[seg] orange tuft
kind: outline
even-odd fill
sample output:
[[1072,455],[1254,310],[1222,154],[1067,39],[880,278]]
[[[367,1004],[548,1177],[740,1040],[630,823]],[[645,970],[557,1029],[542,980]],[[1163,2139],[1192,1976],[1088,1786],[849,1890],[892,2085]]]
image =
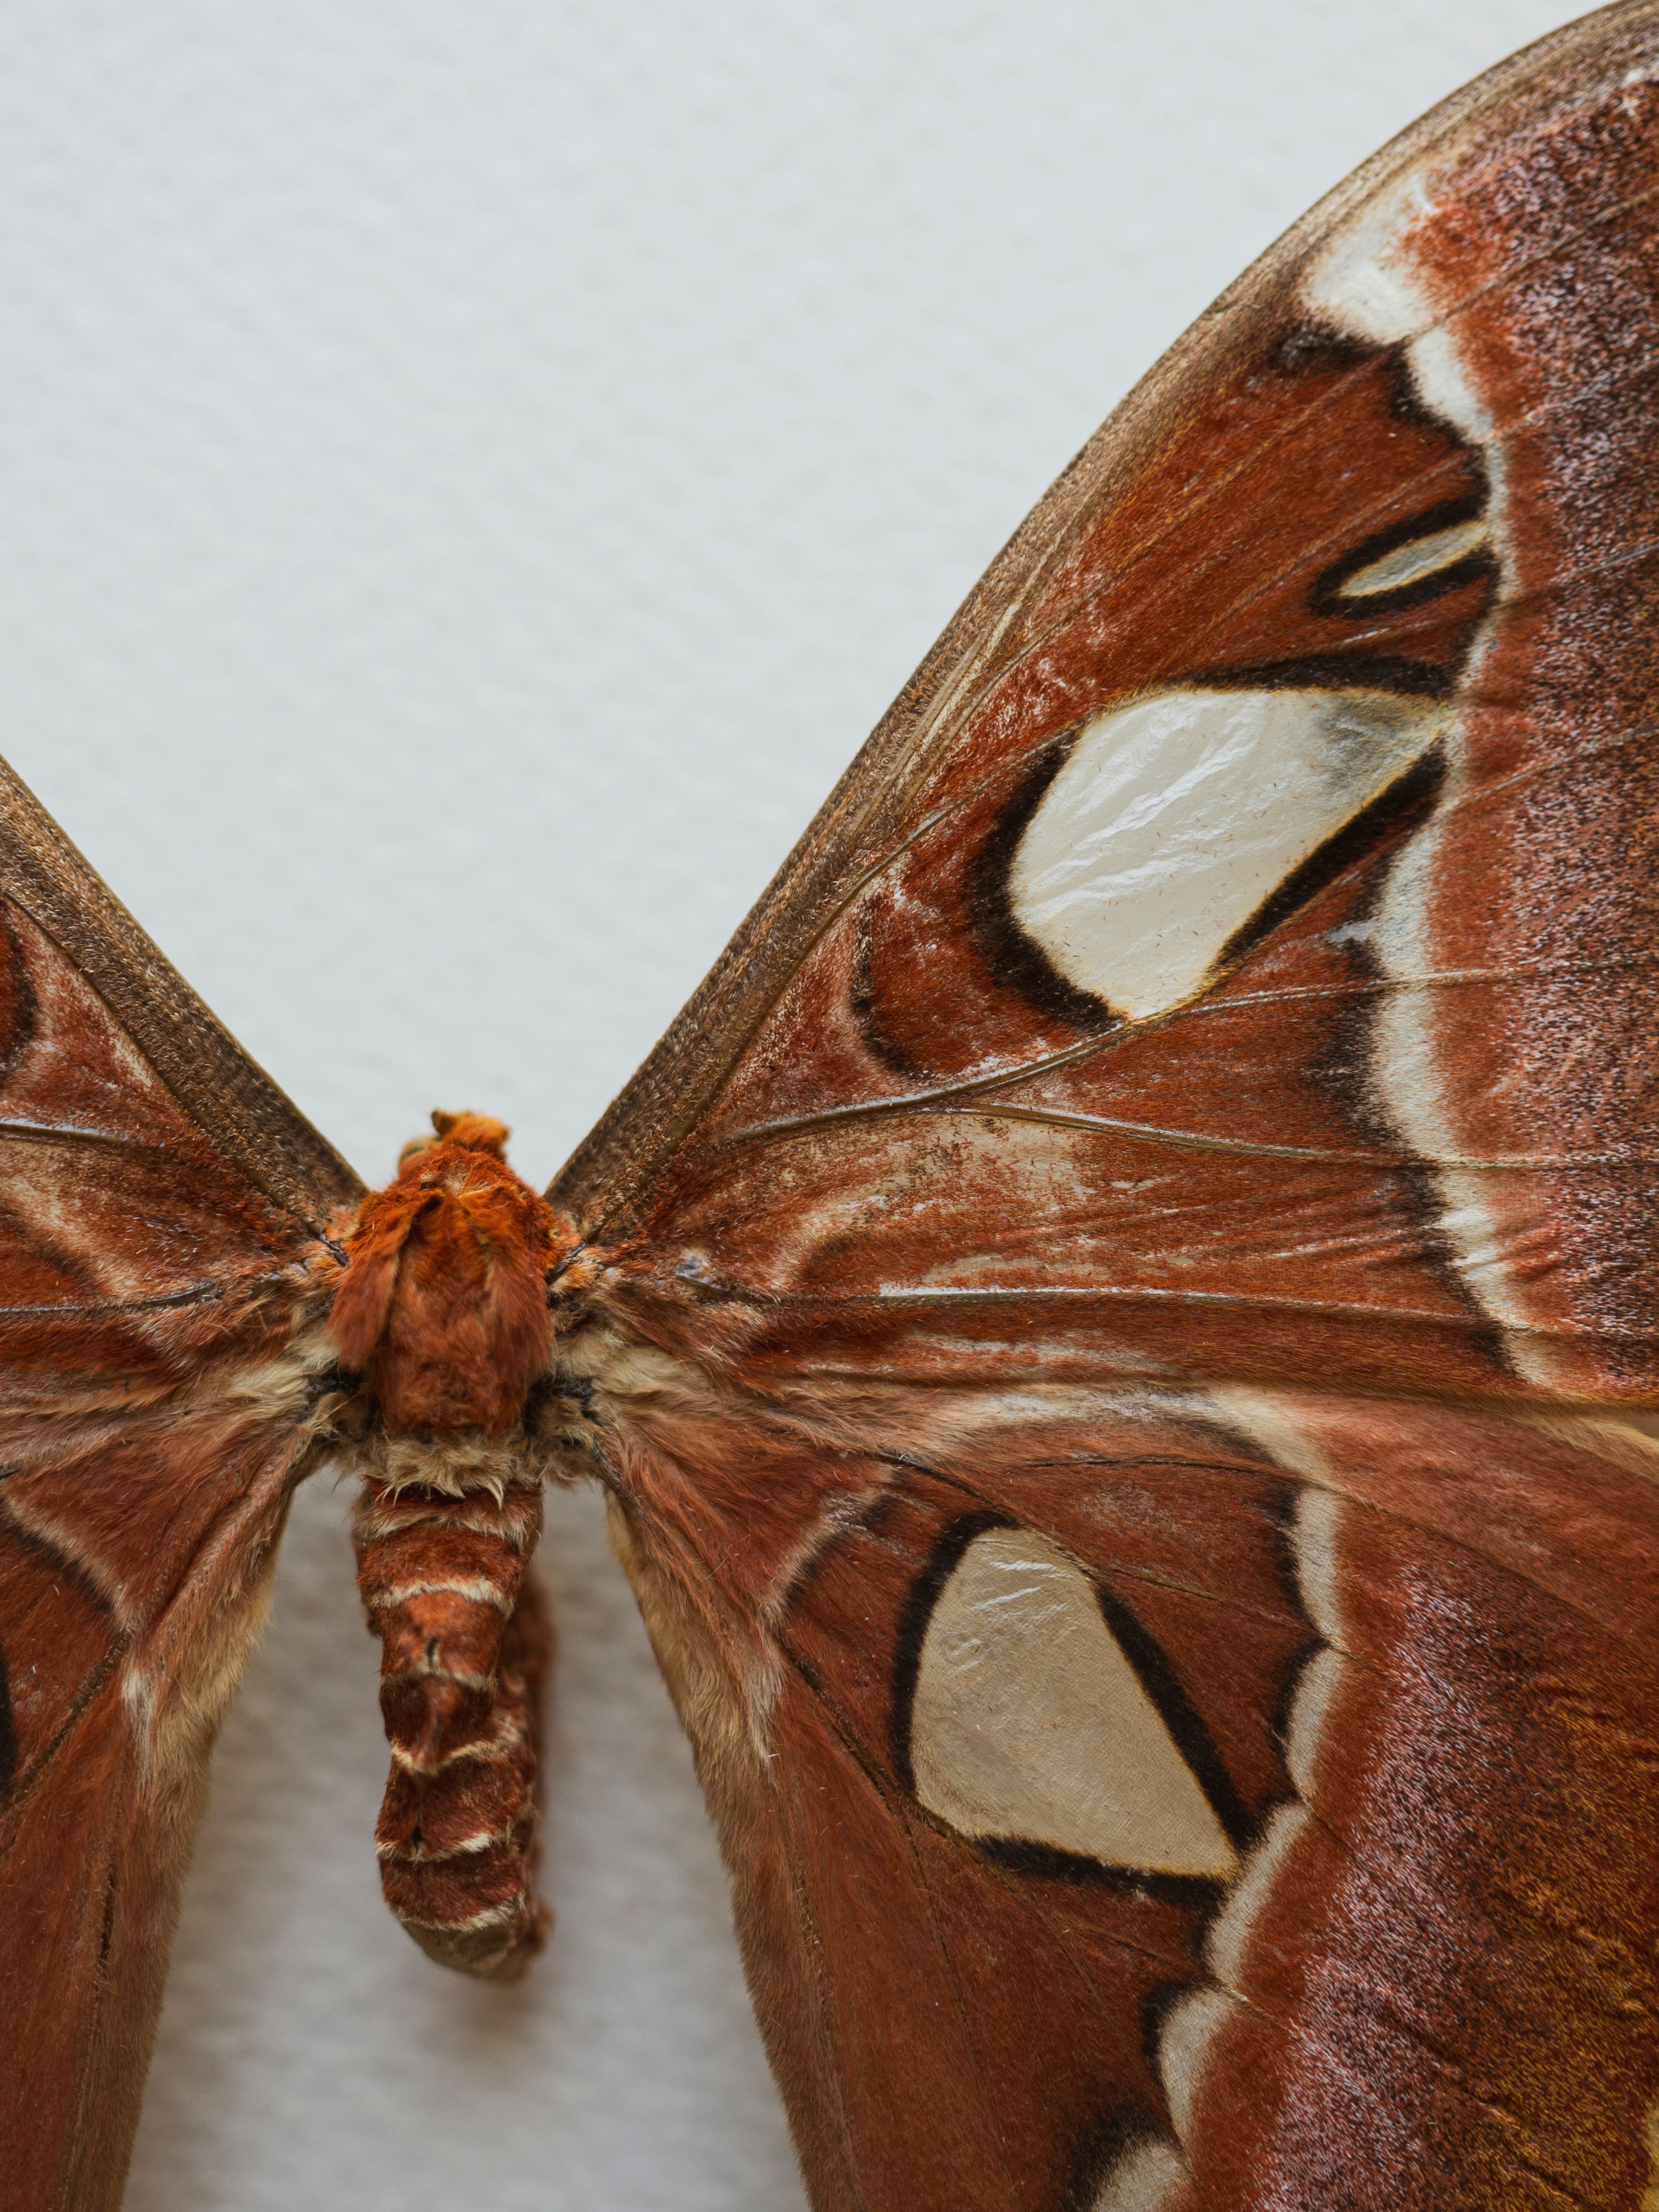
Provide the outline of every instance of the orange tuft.
[[362,1376],[362,1387],[393,1431],[441,1431],[474,1428],[504,1433],[520,1419],[530,1384],[547,1364],[550,1341],[545,1282],[557,1246],[552,1216],[543,1200],[507,1166],[502,1153],[508,1130],[489,1116],[434,1114],[435,1138],[404,1150],[396,1181],[365,1201],[347,1241],[348,1263],[331,1316],[330,1332],[343,1367]]

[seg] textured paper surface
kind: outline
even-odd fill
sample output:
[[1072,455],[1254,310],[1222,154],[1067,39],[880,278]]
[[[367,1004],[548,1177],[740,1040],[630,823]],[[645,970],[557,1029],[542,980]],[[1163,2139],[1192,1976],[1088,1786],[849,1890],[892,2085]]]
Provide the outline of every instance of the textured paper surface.
[[[434,1104],[481,1107],[517,1124],[520,1165],[546,1177],[662,1029],[976,574],[1100,416],[1207,301],[1315,197],[1438,96],[1571,12],[1545,1],[1038,0],[505,5],[505,0],[282,0],[262,8],[17,0],[0,29],[0,745],[221,1015],[372,1179]],[[478,1990],[428,1966],[379,1908],[369,1834],[385,1764],[337,1494],[321,1479],[300,1502],[270,1633],[222,1744],[132,2185],[136,2212],[791,2212],[799,2185],[741,1990],[720,1870],[682,1744],[589,1499],[556,1500],[545,1546],[562,1613],[548,1878],[562,1917],[551,1954],[521,1990]]]

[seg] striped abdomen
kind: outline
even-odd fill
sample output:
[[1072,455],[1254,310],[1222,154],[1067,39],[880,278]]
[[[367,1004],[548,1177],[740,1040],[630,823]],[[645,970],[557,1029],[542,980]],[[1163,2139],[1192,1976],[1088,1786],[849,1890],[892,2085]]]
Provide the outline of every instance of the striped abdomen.
[[530,1385],[546,1365],[549,1345],[545,1279],[559,1237],[553,1215],[504,1161],[505,1127],[482,1115],[434,1114],[435,1139],[408,1146],[394,1183],[365,1200],[352,1227],[328,1328],[356,1401],[346,1451],[366,1475],[356,1519],[360,1589],[383,1648],[381,1705],[393,1764],[376,1832],[384,1893],[393,1911],[428,1954],[441,1962],[495,1978],[516,1973],[544,1941],[551,1916],[534,1894],[538,1701],[552,1644],[544,1607],[526,1571],[541,1526],[541,1492],[521,1425]]
[[359,1580],[371,1627],[382,1638],[381,1708],[393,1759],[376,1832],[383,1891],[391,1909],[430,1957],[474,1973],[502,1979],[518,1973],[544,1940],[551,1914],[536,1896],[538,1699],[553,1643],[546,1608],[528,1566],[543,1519],[540,1490],[510,1485],[500,1503],[487,1491],[456,1497],[422,1488],[394,1489],[372,1480],[364,1485],[355,1518]]

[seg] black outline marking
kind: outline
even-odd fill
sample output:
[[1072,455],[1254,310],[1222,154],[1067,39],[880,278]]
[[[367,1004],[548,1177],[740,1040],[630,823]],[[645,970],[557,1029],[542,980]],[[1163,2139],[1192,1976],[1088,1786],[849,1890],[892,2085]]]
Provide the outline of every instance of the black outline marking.
[[1239,963],[1262,941],[1346,872],[1364,862],[1390,833],[1408,836],[1429,820],[1443,789],[1447,769],[1443,747],[1437,743],[1425,750],[1343,825],[1304,858],[1223,945],[1213,963],[1218,976]]
[[1277,342],[1267,357],[1269,368],[1291,376],[1304,376],[1328,369],[1335,374],[1358,369],[1377,357],[1380,348],[1317,318],[1310,317],[1291,327]]
[[[1161,1646],[1123,1600],[1079,1561],[1097,1599],[1103,1619],[1236,1852],[1242,1857],[1256,1832],[1210,1733],[1182,1686]],[[1055,1541],[1005,1512],[989,1509],[960,1516],[947,1527],[905,1598],[893,1662],[889,1751],[895,1775],[908,1795],[916,1797],[913,1757],[914,1701],[926,1637],[939,1599],[973,1543],[991,1529],[1007,1528]],[[1219,1877],[1179,1875],[1104,1861],[1024,1838],[964,1838],[985,1858],[1024,1876],[1111,1887],[1208,1913],[1227,1886]]]
[[1169,1981],[1158,1985],[1142,1998],[1139,2008],[1142,2051],[1159,2082],[1164,2081],[1160,2057],[1162,2043],[1170,2014],[1188,1995],[1215,1986],[1200,1970],[1188,1979]]
[[978,1535],[997,1528],[1017,1528],[1020,1525],[1008,1515],[992,1508],[963,1516],[948,1525],[907,1596],[901,1613],[893,1666],[889,1751],[894,1773],[909,1796],[915,1796],[912,1749],[913,1707],[923,1643],[938,1600],[966,1552]]
[[963,1838],[980,1856],[1023,1878],[1060,1881],[1076,1886],[1107,1889],[1190,1911],[1206,1921],[1226,1891],[1229,1883],[1221,1877],[1179,1875],[1152,1869],[1127,1867],[1023,1838],[968,1837]]
[[1054,738],[1023,776],[968,871],[968,925],[970,939],[996,980],[1014,988],[1041,1012],[1090,1036],[1119,1026],[1123,1018],[1103,998],[1070,981],[1024,928],[1013,910],[1009,885],[1014,860],[1036,811],[1089,724],[1085,722]]
[[1072,2172],[1058,2212],[1093,2212],[1103,2190],[1124,2162],[1147,2144],[1168,2148],[1179,2158],[1181,2152],[1166,2129],[1145,2112],[1133,2107],[1115,2110],[1085,2131],[1073,2152]]
[[[1016,989],[1040,1011],[1093,1036],[1123,1025],[1124,1017],[1105,999],[1070,982],[1024,929],[1013,910],[1009,887],[1013,860],[1036,811],[1083,732],[1079,727],[1043,755],[1000,818],[969,871],[969,932],[996,980]],[[1316,897],[1407,817],[1407,830],[1427,820],[1443,784],[1446,763],[1438,742],[1430,746],[1336,830],[1307,853],[1216,952],[1206,989],[1212,988],[1266,937]],[[852,1006],[872,1050],[898,1074],[918,1080],[929,1074],[891,1045],[877,1027],[867,978],[867,939],[860,924]],[[1262,688],[1297,688],[1309,663],[1296,663],[1267,672]],[[1239,689],[1231,673],[1201,680],[1212,690]],[[1390,663],[1392,670],[1416,670],[1419,664]],[[1361,664],[1334,663],[1346,672]]]
[[[1402,346],[1376,349],[1310,322],[1296,327],[1275,349],[1269,365],[1289,375],[1349,370],[1380,360],[1390,381],[1390,411],[1449,441],[1445,459],[1461,459],[1476,474],[1480,486],[1375,532],[1322,569],[1310,586],[1306,605],[1316,615],[1371,625],[1375,617],[1411,608],[1486,578],[1488,589],[1467,621],[1462,646],[1443,665],[1395,653],[1335,650],[1277,660],[1187,672],[1151,688],[1148,698],[1192,690],[1376,690],[1426,700],[1447,700],[1455,694],[1498,587],[1501,567],[1489,548],[1481,548],[1413,583],[1352,601],[1340,596],[1345,579],[1413,539],[1487,513],[1491,488],[1483,453],[1419,398]],[[1108,1000],[1071,981],[1024,927],[1013,908],[1008,884],[1019,845],[1045,795],[1085,730],[1111,706],[1106,705],[1046,744],[1015,789],[967,870],[967,933],[996,983],[1012,989],[1039,1012],[1091,1037],[1121,1025],[1124,1017]],[[1397,787],[1413,775],[1411,769],[1299,864],[1218,953],[1206,989],[1212,988],[1255,943],[1340,873],[1350,855],[1346,841],[1376,834],[1382,826],[1375,814],[1393,793],[1398,804],[1411,802]],[[854,959],[850,1006],[872,1054],[902,1078],[919,1081],[931,1074],[882,1030],[870,981],[868,929],[860,917]]]
[[[20,1776],[16,1764],[22,1752],[13,1734],[9,1686],[6,1697],[7,1734],[10,1736],[12,1765],[6,1788],[0,1789],[0,1801],[20,1784],[44,1772],[133,1642],[133,1631],[122,1628],[117,1599],[102,1587],[91,1570],[51,1537],[19,1521],[12,1511],[0,1504],[0,1554],[9,1545],[41,1565],[49,1574],[72,1585],[105,1627],[106,1648],[53,1708],[58,1723],[49,1736],[32,1747]],[[5,1469],[7,1474],[35,1471],[27,1467]]]
[[96,1972],[100,1984],[107,1979],[114,1948],[115,1924],[117,1906],[117,1875],[112,1867],[106,1879],[100,1930]]
[[[860,1535],[884,1547],[890,1555],[904,1557],[908,1548],[884,1539],[881,1529],[904,1502],[919,1503],[896,1480],[884,1482],[877,1495],[849,1519],[818,1522],[821,1540],[770,1601],[781,1639],[788,1634],[788,1617],[843,1544]],[[884,1468],[908,1470],[936,1480],[939,1479],[933,1468],[896,1453],[872,1453],[872,1464]],[[792,1661],[805,1673],[810,1668],[819,1681],[823,1680],[810,1661],[796,1657],[791,1645]],[[891,1759],[895,1747],[894,1732],[890,1720],[887,1750]],[[908,1613],[901,1611],[901,1633]],[[843,1459],[858,1455],[842,1454]]]
[[881,1028],[870,973],[871,937],[866,913],[860,909],[854,925],[854,940],[848,987],[848,1006],[866,1047],[875,1059],[902,1079],[926,1082],[931,1072],[915,1060]]
[[[1072,983],[1023,927],[1012,908],[1008,883],[1015,855],[1035,814],[1087,722],[1057,735],[1042,747],[1024,772],[965,873],[966,933],[994,987],[1012,991],[1048,1018],[1063,1023],[1085,1037],[1120,1026],[1123,1018],[1105,1000]],[[870,973],[871,941],[867,921],[861,912],[857,921],[848,1000],[866,1048],[887,1068],[908,1081],[932,1081],[938,1072],[915,1060],[883,1030]]]
[[1458,659],[1442,666],[1397,654],[1334,651],[1272,661],[1195,671],[1165,688],[1170,693],[1195,690],[1239,690],[1380,691],[1411,697],[1444,700],[1455,694],[1479,623],[1472,621],[1470,639]]
[[1126,1603],[1099,1580],[1092,1577],[1103,1618],[1200,1788],[1230,1843],[1241,1856],[1255,1827],[1242,1802],[1222,1759],[1215,1741],[1188,1698],[1162,1648]]
[[1490,509],[1491,482],[1484,452],[1444,416],[1424,403],[1417,389],[1403,343],[1374,348],[1311,322],[1300,325],[1279,343],[1269,362],[1283,373],[1302,375],[1328,365],[1336,369],[1358,368],[1371,359],[1382,362],[1390,386],[1390,411],[1398,418],[1431,431],[1448,444],[1442,463],[1461,458],[1474,476],[1479,489],[1437,503],[1414,518],[1370,534],[1358,548],[1339,556],[1316,575],[1305,603],[1311,612],[1368,625],[1371,618],[1442,596],[1484,574],[1489,586],[1482,605],[1469,618],[1462,648],[1443,667],[1396,655],[1338,651],[1182,677],[1179,688],[1206,684],[1218,688],[1378,689],[1440,699],[1455,695],[1488,612],[1500,575],[1499,563],[1486,548],[1416,584],[1352,601],[1330,597],[1343,579],[1395,547],[1455,520],[1473,519]]
[[[46,1565],[51,1572],[73,1583],[91,1607],[107,1620],[112,1655],[125,1650],[131,1641],[131,1632],[122,1628],[118,1601],[101,1583],[94,1571],[52,1537],[30,1526],[7,1504],[0,1501],[0,1548],[9,1542]],[[39,1472],[39,1467],[6,1469],[7,1474]]]
[[[0,1322],[18,1318],[76,1320],[106,1315],[151,1311],[201,1303],[210,1303],[224,1297],[233,1285],[221,1282],[198,1285],[182,1291],[137,1300],[112,1300],[72,1304],[68,1304],[28,1307],[0,1307]],[[248,1287],[262,1283],[273,1283],[283,1279],[279,1273],[252,1278]]]
[[1318,615],[1347,618],[1403,611],[1440,597],[1485,574],[1495,588],[1501,574],[1500,563],[1489,545],[1479,546],[1405,584],[1356,595],[1345,594],[1344,587],[1350,579],[1390,554],[1416,541],[1464,523],[1486,519],[1489,508],[1489,489],[1441,502],[1417,516],[1376,532],[1325,568],[1315,580],[1307,604]]

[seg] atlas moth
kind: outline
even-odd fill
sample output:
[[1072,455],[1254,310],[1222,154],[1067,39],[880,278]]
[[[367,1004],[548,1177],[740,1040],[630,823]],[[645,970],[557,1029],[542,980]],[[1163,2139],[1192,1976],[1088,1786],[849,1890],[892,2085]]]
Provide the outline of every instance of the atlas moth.
[[381,1635],[391,1771],[378,1837],[386,1896],[424,1949],[486,1976],[520,1972],[547,1929],[536,1890],[535,1710],[550,1636],[530,1566],[547,1479],[597,1480],[720,1830],[756,2008],[820,2212],[1160,2212],[1652,2203],[1659,2091],[1656,1460],[1634,1421],[1656,1409],[1654,493],[1659,477],[1659,12],[1645,0],[1584,19],[1487,76],[1382,152],[1274,247],[1136,390],[1009,543],[689,1007],[544,1197],[513,1174],[499,1121],[450,1113],[372,1194],[219,1026],[14,779],[0,829],[0,1640],[5,1685],[0,1893],[7,2202],[76,2211],[118,2203],[211,1735],[255,1628],[293,1484],[331,1455],[358,1473],[362,1588]]

